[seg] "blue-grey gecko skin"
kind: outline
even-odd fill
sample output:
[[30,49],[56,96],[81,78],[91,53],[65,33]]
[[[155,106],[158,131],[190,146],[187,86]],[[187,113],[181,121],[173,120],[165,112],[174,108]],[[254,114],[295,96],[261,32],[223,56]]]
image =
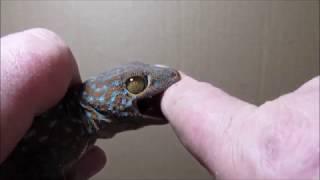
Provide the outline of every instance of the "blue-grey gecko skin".
[[117,133],[124,131],[140,128],[147,125],[166,124],[167,121],[162,114],[160,108],[160,104],[161,96],[168,87],[180,80],[180,76],[177,70],[158,65],[150,65],[136,62],[122,66],[101,74],[96,77],[89,79],[83,83],[70,89],[65,96],[56,106],[44,113],[36,117],[31,127],[12,153],[9,156],[0,166],[0,180],[6,179],[11,180],[17,179],[32,180],[58,180],[65,179],[65,175],[72,166],[87,150],[95,142],[97,138],[111,138]]

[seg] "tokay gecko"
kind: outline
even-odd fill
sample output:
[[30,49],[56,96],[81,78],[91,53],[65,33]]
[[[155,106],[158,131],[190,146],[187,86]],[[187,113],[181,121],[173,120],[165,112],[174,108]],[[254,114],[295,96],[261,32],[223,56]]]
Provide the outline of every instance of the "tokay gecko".
[[0,180],[6,179],[55,180],[61,180],[65,179],[65,175],[72,166],[87,150],[99,138],[110,138],[120,132],[137,129],[149,125],[165,124],[168,122],[163,115],[160,108],[161,96],[168,87],[180,80],[179,72],[171,68],[160,65],[152,65],[137,62],[123,65],[101,74],[69,89],[64,98],[54,107],[34,118],[33,124],[10,155],[0,166]]

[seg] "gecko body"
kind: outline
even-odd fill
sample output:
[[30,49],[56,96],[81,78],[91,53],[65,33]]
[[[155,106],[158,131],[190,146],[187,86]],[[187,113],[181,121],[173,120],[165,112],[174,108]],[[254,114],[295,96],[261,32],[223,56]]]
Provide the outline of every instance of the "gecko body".
[[174,69],[157,65],[150,65],[136,62],[118,67],[89,79],[83,83],[69,89],[65,96],[57,105],[35,118],[31,127],[10,155],[0,166],[0,179],[6,179],[59,180],[64,179],[65,174],[72,166],[87,150],[99,138],[110,138],[120,132],[136,129],[149,125],[166,124],[167,122],[160,110],[160,102],[163,92],[171,85],[180,80],[179,72]]

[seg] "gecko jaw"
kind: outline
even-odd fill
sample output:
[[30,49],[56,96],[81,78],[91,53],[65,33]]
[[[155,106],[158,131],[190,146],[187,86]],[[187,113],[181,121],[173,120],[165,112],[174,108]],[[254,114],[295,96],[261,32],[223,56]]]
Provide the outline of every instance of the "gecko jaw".
[[168,123],[168,122],[163,114],[161,110],[161,101],[163,93],[162,93],[149,97],[148,97],[138,100],[137,105],[139,111],[142,116],[143,120],[143,123],[150,124],[150,125],[155,124],[164,124]]

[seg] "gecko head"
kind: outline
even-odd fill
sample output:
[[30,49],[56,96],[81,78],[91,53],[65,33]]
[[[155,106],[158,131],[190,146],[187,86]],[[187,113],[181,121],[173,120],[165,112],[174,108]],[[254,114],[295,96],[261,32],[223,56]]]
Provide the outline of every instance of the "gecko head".
[[148,125],[166,124],[168,122],[162,113],[160,106],[162,95],[167,88],[181,79],[178,71],[168,67],[160,65],[152,65],[135,62],[115,68],[86,81],[84,84],[80,103],[85,110],[85,116],[91,121],[93,126],[98,130],[100,137],[109,137],[119,132],[132,129],[136,129]]

